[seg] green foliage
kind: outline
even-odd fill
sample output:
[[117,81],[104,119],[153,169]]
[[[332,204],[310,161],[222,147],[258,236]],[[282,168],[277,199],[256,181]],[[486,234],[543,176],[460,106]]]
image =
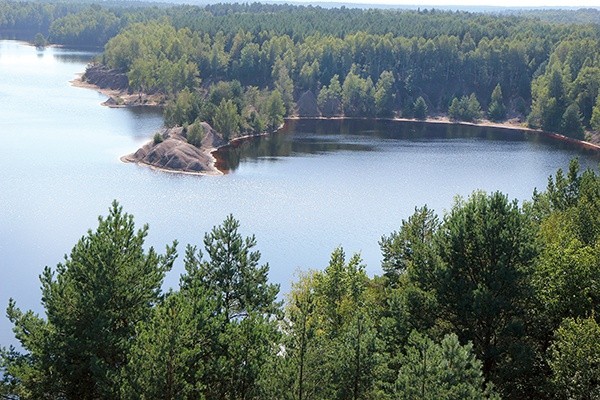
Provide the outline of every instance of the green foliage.
[[209,260],[202,262],[201,257],[192,246],[188,248],[186,259],[187,276],[182,283],[184,288],[197,286],[206,291],[214,302],[212,313],[221,323],[209,346],[218,350],[208,356],[211,362],[205,366],[207,370],[204,380],[206,398],[228,398],[237,399],[260,398],[261,389],[260,384],[266,372],[266,363],[278,350],[275,345],[278,339],[277,327],[274,320],[280,306],[276,301],[279,287],[268,283],[268,265],[259,265],[260,252],[252,250],[257,244],[254,236],[243,238],[238,231],[239,222],[229,215],[221,226],[216,227],[204,237],[204,246]]
[[120,395],[124,399],[202,399],[204,386],[201,378],[206,368],[203,362],[208,356],[207,348],[203,346],[216,331],[215,325],[218,320],[210,315],[212,309],[209,297],[205,293],[197,291],[193,293],[189,290],[183,290],[178,293],[170,293],[164,302],[155,308],[151,319],[139,325],[137,338],[131,349],[131,357],[123,373],[124,377]]
[[278,59],[273,68],[273,78],[275,89],[279,92],[284,104],[285,108],[287,114],[291,113],[294,107],[294,100],[293,96],[294,88],[294,83],[290,77],[289,72],[282,59]]
[[470,343],[465,346],[461,346],[456,335],[446,335],[439,344],[435,343],[428,337],[412,332],[406,350],[406,354],[401,357],[401,368],[395,386],[396,398],[411,400],[444,399],[496,399],[500,398],[490,387],[486,387],[482,373],[482,365],[473,353],[473,347]]
[[475,121],[481,117],[481,107],[474,93],[472,93],[469,97],[465,96],[459,99],[454,97],[448,110],[448,114],[451,120],[466,121],[471,122]]
[[[442,239],[439,252],[442,263],[437,273],[436,290],[442,318],[448,322],[461,341],[472,341],[476,355],[482,361],[485,376],[499,382],[507,377],[500,378],[499,372],[504,366],[502,360],[514,351],[519,351],[526,306],[525,302],[530,296],[528,281],[531,263],[534,255],[531,234],[527,217],[518,207],[516,202],[509,202],[506,196],[497,192],[488,196],[482,193],[475,193],[465,202],[459,200],[446,216],[439,232]],[[508,366],[513,372],[516,366]]]
[[532,112],[529,118],[529,124],[534,127],[541,127],[544,131],[557,132],[561,132],[561,124],[567,108],[567,102],[563,72],[556,66],[546,74],[539,77],[532,87],[533,101]]
[[491,100],[490,104],[488,108],[488,117],[493,121],[501,121],[506,119],[506,109],[503,102],[503,97],[501,88],[499,83],[493,91],[491,96]]
[[386,385],[394,387],[401,363],[399,357],[408,341],[409,334],[414,330],[425,332],[429,331],[435,326],[438,309],[436,294],[433,285],[435,278],[435,269],[439,262],[435,239],[441,223],[433,211],[425,206],[417,209],[407,220],[403,220],[400,230],[382,238],[379,242],[383,256],[382,267],[384,272],[386,292],[384,309],[381,319],[381,334],[385,341],[388,368],[392,371]]
[[388,117],[393,115],[394,111],[395,94],[394,91],[395,79],[392,72],[387,71],[383,71],[379,77],[375,89],[374,96],[376,115],[384,117]]
[[286,355],[287,367],[284,374],[290,374],[290,384],[298,398],[367,398],[373,391],[380,364],[372,301],[368,286],[368,280],[359,256],[355,255],[347,261],[343,249],[339,248],[332,253],[329,264],[324,271],[305,274],[293,287],[286,315],[290,323],[286,325]]
[[161,92],[167,94],[176,94],[185,88],[192,90],[196,85],[199,72],[198,64],[191,61],[194,47],[197,46],[198,38],[186,29],[177,30],[169,23],[153,21],[145,24],[140,23],[131,25],[109,41],[106,45],[103,60],[109,67],[121,69],[127,72],[130,86],[136,90],[144,92]]
[[581,117],[578,105],[574,103],[567,108],[562,117],[560,128],[560,133],[573,138],[582,139],[584,138],[584,132],[582,124]]
[[600,179],[591,169],[579,174],[579,166],[577,162],[572,162],[566,177],[560,169],[553,180],[551,176],[546,191],[534,197],[533,207],[541,221],[539,237],[541,248],[537,262],[533,281],[538,305],[536,312],[539,316],[542,327],[542,336],[547,342],[552,339],[548,336],[558,328],[562,320],[569,318],[586,318],[600,312],[600,299],[598,295],[600,288],[599,248],[600,232],[597,227],[600,222],[600,216],[597,211],[600,204]]
[[39,33],[37,33],[34,38],[33,43],[34,46],[39,49],[43,49],[47,44],[48,43],[46,39],[43,34]]
[[432,210],[426,206],[414,210],[416,211],[406,220],[402,221],[401,228],[398,232],[394,232],[388,236],[383,236],[379,243],[383,255],[382,268],[386,277],[392,286],[398,286],[401,277],[406,274],[415,277],[431,264],[434,257],[433,250],[433,239],[440,226],[439,220]]
[[149,319],[153,307],[159,300],[164,275],[172,266],[175,256],[175,247],[167,247],[166,255],[159,255],[152,248],[144,250],[144,241],[147,234],[146,226],[136,232],[132,216],[122,212],[121,207],[114,201],[107,218],[100,217],[97,231],[91,231],[78,242],[64,261],[53,270],[46,267],[40,278],[42,286],[42,301],[46,314],[46,321],[30,311],[23,313],[11,299],[7,312],[17,338],[27,353],[23,356],[2,357],[5,373],[19,382],[21,392],[25,398],[42,398],[46,397],[76,399],[117,398],[122,369],[129,359],[132,340],[136,335],[136,324]]
[[225,141],[232,139],[239,132],[240,124],[240,118],[237,106],[232,100],[221,100],[221,101],[215,111],[212,121],[214,127],[216,131],[222,134]]
[[583,124],[587,126],[591,126],[591,120],[593,111],[597,98],[600,93],[600,68],[598,67],[588,65],[584,65],[579,72],[569,90],[569,97],[577,103],[581,112]]
[[284,122],[283,117],[285,114],[285,105],[279,90],[276,89],[271,92],[266,102],[266,110],[267,126],[272,130],[277,129]]
[[598,132],[600,131],[600,94],[599,94],[594,107],[593,110],[591,118],[591,122],[590,122],[592,129]]
[[140,398],[195,399],[199,398],[260,399],[265,390],[267,368],[273,361],[279,340],[275,318],[281,306],[276,301],[278,286],[268,283],[268,265],[259,265],[260,253],[252,249],[257,245],[254,237],[243,238],[238,232],[239,222],[229,215],[223,223],[204,236],[204,247],[209,260],[203,262],[201,252],[191,245],[187,247],[184,261],[186,272],[181,278],[179,292],[170,293],[164,302],[155,308],[152,319],[140,325],[138,338],[132,349],[132,356],[126,370],[122,393],[124,398]]
[[375,107],[374,90],[371,78],[364,79],[358,76],[354,71],[350,71],[346,77],[342,89],[342,105],[345,115],[357,117],[372,116],[374,115]]
[[176,96],[174,100],[170,100],[165,107],[163,114],[164,114],[165,124],[170,127],[175,126],[182,126],[187,123],[193,122],[199,117],[200,111],[200,100],[197,94],[185,88]]
[[[440,223],[434,213],[426,208],[418,209],[407,221],[403,221],[400,231],[382,239],[380,243],[384,258],[382,265],[390,290],[387,300],[389,310],[385,315],[382,325],[386,334],[395,338],[388,342],[388,351],[393,354],[401,349],[410,331],[415,328],[439,338],[445,333],[455,333],[463,343],[472,342],[475,354],[482,363],[484,376],[498,385],[499,390],[508,394],[521,389],[512,385],[523,370],[530,369],[531,353],[524,336],[524,329],[531,291],[529,283],[534,253],[531,221],[527,215],[500,193],[488,195],[476,192],[467,201],[459,200]],[[402,364],[391,355],[389,367],[395,370]]]
[[103,46],[108,40],[116,35],[123,26],[124,21],[119,18],[115,13],[97,6],[90,6],[90,7],[76,13],[68,14],[61,18],[54,20],[49,29],[49,36],[53,42],[68,45]]
[[162,143],[164,139],[163,140],[163,135],[159,132],[157,132],[153,137],[153,141],[154,145],[156,145]]
[[310,65],[308,61],[304,63],[299,73],[300,85],[302,89],[315,91],[319,82],[320,69],[320,65],[318,60],[314,60]]
[[565,319],[556,332],[556,339],[550,350],[551,355],[550,364],[553,375],[553,382],[555,386],[558,398],[575,399],[595,399],[600,398],[600,382],[598,378],[600,374],[600,327],[593,317],[585,319]]
[[413,105],[413,117],[419,120],[424,120],[427,118],[428,112],[428,107],[423,97],[419,96],[416,100]]
[[204,246],[210,260],[198,265],[200,277],[204,285],[211,291],[215,291],[218,303],[219,313],[224,315],[227,323],[256,313],[263,315],[270,315],[276,312],[276,297],[279,289],[277,285],[268,283],[268,264],[259,266],[260,252],[251,250],[256,246],[256,240],[254,236],[243,238],[239,232],[239,222],[230,215],[225,220],[221,226],[216,227],[204,236]]
[[238,110],[243,109],[243,100],[244,90],[240,82],[236,80],[231,81],[220,81],[210,86],[207,97],[208,103],[217,106],[224,100],[230,100],[234,102]]
[[327,116],[328,117],[340,115],[342,111],[342,89],[340,84],[338,75],[334,75],[331,79],[329,86],[323,86],[320,91],[317,98],[317,102],[323,116]]
[[197,121],[188,126],[186,133],[187,142],[193,145],[193,146],[200,147],[205,136],[205,131],[204,127],[201,122],[197,120]]

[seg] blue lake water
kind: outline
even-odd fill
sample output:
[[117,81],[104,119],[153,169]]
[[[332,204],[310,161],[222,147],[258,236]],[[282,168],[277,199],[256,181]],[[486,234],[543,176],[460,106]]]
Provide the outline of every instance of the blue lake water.
[[[428,204],[440,213],[452,206],[454,195],[466,196],[475,189],[500,190],[519,200],[529,199],[534,187],[542,188],[558,167],[566,168],[571,157],[580,156],[583,165],[595,166],[598,159],[559,144],[504,131],[360,121],[306,121],[288,124],[283,133],[238,147],[228,154],[231,173],[216,178],[163,173],[119,161],[120,156],[135,151],[163,124],[160,112],[144,109],[111,109],[99,105],[106,98],[93,90],[73,87],[69,82],[82,72],[93,54],[54,48],[39,51],[21,42],[0,40],[0,309],[4,309],[12,296],[20,307],[41,312],[38,276],[45,265],[55,266],[87,230],[96,226],[98,215],[105,215],[113,199],[118,199],[126,211],[134,215],[138,224],[150,224],[148,244],[160,248],[177,238],[182,253],[185,243],[200,244],[205,233],[231,213],[242,222],[242,234],[255,234],[264,260],[270,264],[270,278],[287,292],[297,270],[324,268],[333,249],[342,244],[347,253],[360,252],[371,275],[380,273],[379,237],[398,228],[417,206]],[[0,323],[0,345],[15,343],[9,322],[2,316]],[[176,286],[183,269],[180,261],[167,277],[166,286]]]

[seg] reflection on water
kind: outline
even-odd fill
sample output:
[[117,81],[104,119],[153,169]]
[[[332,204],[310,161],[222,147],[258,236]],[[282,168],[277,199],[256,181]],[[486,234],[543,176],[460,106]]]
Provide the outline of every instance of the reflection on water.
[[94,56],[98,54],[97,52],[83,51],[64,51],[52,54],[55,60],[59,61],[63,63],[77,63],[77,64],[89,62]]
[[326,135],[322,134],[305,133],[296,131],[287,133],[289,126],[277,133],[238,141],[228,146],[223,147],[216,152],[217,166],[221,171],[235,171],[243,161],[258,160],[276,161],[283,157],[288,157],[298,155],[311,155],[324,154],[339,151],[370,151],[374,149],[371,144],[348,140],[339,140],[330,133]]
[[229,172],[237,170],[242,162],[253,161],[266,161],[273,162],[285,157],[331,153],[343,151],[358,152],[377,151],[385,151],[391,144],[409,146],[414,143],[456,140],[484,140],[492,142],[523,142],[536,143],[566,150],[579,150],[575,145],[558,141],[543,135],[522,130],[497,128],[493,127],[406,121],[352,119],[340,120],[302,119],[304,120],[288,120],[283,128],[276,133],[264,136],[242,140],[216,151],[217,166],[221,171]]

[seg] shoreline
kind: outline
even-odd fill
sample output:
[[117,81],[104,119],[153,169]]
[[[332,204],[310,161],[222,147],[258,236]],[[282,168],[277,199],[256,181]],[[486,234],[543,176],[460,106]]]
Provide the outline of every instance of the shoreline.
[[[477,122],[455,121],[450,120],[447,116],[429,117],[423,120],[396,117],[386,118],[354,117],[340,116],[328,117],[316,116],[312,117],[290,116],[285,119],[283,124],[274,131],[237,137],[222,145],[200,148],[203,154],[209,158],[210,162],[205,165],[206,169],[198,172],[173,169],[158,166],[131,158],[134,153],[129,154],[119,157],[120,161],[124,163],[131,163],[147,167],[153,170],[175,174],[206,176],[226,175],[229,171],[216,168],[219,162],[214,153],[228,146],[232,146],[237,143],[277,133],[286,125],[287,121],[318,120],[361,120],[421,123],[432,124],[455,125],[478,127],[485,127],[521,131],[527,134],[535,134],[558,141],[571,144],[581,149],[591,151],[600,152],[600,144],[589,141],[576,139],[560,134],[527,127],[520,123],[507,121],[501,123],[497,123],[487,120],[481,120]],[[161,107],[160,102],[148,95],[130,94],[127,91],[100,87],[82,80],[83,73],[79,73],[69,83],[74,87],[94,90],[109,98],[100,104],[112,108],[147,107]],[[145,96],[147,103],[139,103]],[[122,103],[114,99],[122,99]]]
[[536,129],[524,126],[518,123],[506,121],[507,122],[498,123],[487,120],[480,120],[480,122],[454,121],[445,116],[437,117],[430,117],[423,120],[397,117],[388,118],[348,117],[344,116],[326,117],[306,117],[292,116],[284,119],[289,120],[299,121],[306,120],[367,120],[378,121],[424,123],[430,124],[451,125],[455,125],[477,127],[485,127],[518,131],[521,131],[527,134],[535,134],[559,141],[572,144],[583,149],[600,152],[600,144],[594,142],[572,138],[558,133],[544,131],[540,129]]
[[[69,82],[73,87],[93,90],[107,97],[105,101],[100,103],[100,105],[112,108],[148,107],[153,107],[160,108],[162,104],[159,97],[145,94],[131,94],[125,90],[118,89],[102,88],[92,83],[87,82],[83,80],[84,71],[81,73],[77,73],[73,79]],[[139,103],[140,100],[145,100],[146,102]]]

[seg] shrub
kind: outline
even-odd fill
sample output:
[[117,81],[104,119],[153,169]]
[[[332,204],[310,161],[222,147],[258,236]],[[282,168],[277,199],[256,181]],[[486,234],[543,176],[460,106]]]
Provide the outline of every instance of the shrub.
[[186,133],[188,143],[199,148],[205,136],[205,131],[203,125],[198,121],[188,126],[187,131],[187,135]]

